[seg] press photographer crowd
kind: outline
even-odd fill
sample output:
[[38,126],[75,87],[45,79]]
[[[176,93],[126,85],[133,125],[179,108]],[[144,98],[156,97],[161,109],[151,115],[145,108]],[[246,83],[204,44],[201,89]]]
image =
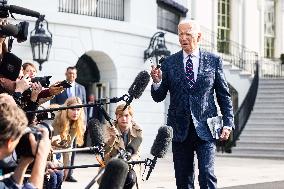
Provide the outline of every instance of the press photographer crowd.
[[[37,68],[32,62],[24,62],[11,51],[14,37],[19,43],[27,40],[29,22],[21,22],[15,25],[8,23],[8,17],[14,13],[39,18],[45,18],[40,13],[21,7],[13,5],[7,5],[7,1],[0,1],[0,126],[0,189],[7,188],[35,188],[60,189],[63,182],[78,182],[72,175],[74,169],[84,167],[98,167],[99,171],[86,188],[92,187],[94,183],[98,183],[100,189],[124,189],[139,188],[142,176],[142,165],[150,168],[145,179],[148,179],[155,166],[157,158],[162,158],[165,154],[171,141],[172,135],[172,130],[168,126],[161,127],[151,149],[154,159],[141,160],[140,153],[140,146],[142,142],[142,130],[133,118],[134,111],[130,105],[131,101],[140,97],[148,84],[151,76],[145,71],[139,73],[127,94],[119,98],[105,99],[96,99],[91,93],[87,103],[85,87],[75,82],[77,75],[77,67],[68,67],[65,74],[66,80],[50,84],[51,76],[37,77]],[[74,165],[77,151],[90,151],[98,163],[94,165]],[[104,105],[108,103],[117,103],[123,100],[125,103],[117,105],[115,112],[115,119],[112,119],[104,109]],[[42,109],[42,104],[51,104],[48,108]],[[91,145],[87,146],[87,138],[90,138]]]

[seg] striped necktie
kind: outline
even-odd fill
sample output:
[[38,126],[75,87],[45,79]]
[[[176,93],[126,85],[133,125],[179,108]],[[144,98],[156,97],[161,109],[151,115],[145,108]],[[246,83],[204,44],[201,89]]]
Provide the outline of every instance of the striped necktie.
[[194,77],[193,64],[191,54],[190,56],[189,54],[188,59],[186,63],[186,67],[185,72],[187,80],[188,83],[190,88],[192,88],[194,86],[195,82]]

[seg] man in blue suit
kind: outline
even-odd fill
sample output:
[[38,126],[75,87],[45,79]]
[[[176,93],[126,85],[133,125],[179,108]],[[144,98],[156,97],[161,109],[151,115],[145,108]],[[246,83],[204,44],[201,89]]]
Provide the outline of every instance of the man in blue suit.
[[[57,104],[61,105],[65,103],[66,99],[70,97],[79,97],[82,101],[83,104],[86,104],[86,94],[85,87],[75,82],[75,81],[77,77],[77,71],[76,67],[68,67],[65,74],[66,78],[66,80],[73,86],[71,87],[66,89],[61,93],[55,96],[50,102],[50,104]],[[77,182],[77,180],[72,176],[73,172],[73,169],[72,169],[70,170],[69,170],[67,178],[66,177],[65,181],[72,182]],[[71,160],[70,165],[73,166],[74,164],[75,157],[76,153],[74,152],[72,152]],[[76,142],[74,139],[73,148],[76,147]],[[86,109],[83,110],[85,110],[85,114],[86,116]],[[85,116],[85,117],[85,121],[87,117]]]
[[[201,37],[200,26],[196,21],[190,20],[182,20],[178,26],[178,30],[179,40],[182,50],[165,59],[160,69],[152,65],[151,75],[153,82],[151,90],[151,94],[154,101],[159,102],[163,101],[169,90],[170,96],[170,103],[168,111],[167,124],[173,128],[173,138],[172,147],[174,166],[175,170],[176,184],[178,189],[190,189],[194,188],[194,152],[197,156],[198,160],[199,177],[198,175],[199,184],[201,189],[213,189],[217,188],[217,179],[214,173],[214,168],[216,144],[216,138],[223,140],[227,140],[234,126],[233,119],[232,103],[228,88],[223,71],[223,66],[221,58],[211,53],[199,48],[199,44]],[[222,123],[222,131],[218,137],[210,131],[208,120],[217,119]],[[217,109],[214,98],[215,95],[223,117],[218,116]]]
[[66,80],[73,86],[71,87],[66,89],[61,93],[60,94],[55,96],[50,102],[50,104],[57,104],[61,105],[65,103],[66,99],[73,96],[79,97],[82,101],[83,104],[86,104],[86,94],[85,87],[75,82],[75,81],[77,77],[77,71],[76,67],[68,67],[65,74],[66,78]]

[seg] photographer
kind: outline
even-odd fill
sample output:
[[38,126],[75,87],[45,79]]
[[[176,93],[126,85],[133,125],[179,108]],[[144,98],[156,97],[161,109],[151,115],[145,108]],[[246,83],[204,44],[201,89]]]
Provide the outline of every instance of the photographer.
[[[50,150],[50,142],[48,138],[48,134],[46,130],[42,129],[38,129],[39,132],[41,132],[42,136],[40,140],[36,141],[35,136],[31,133],[29,133],[29,139],[31,146],[33,157],[20,157],[19,163],[15,170],[13,175],[0,181],[0,188],[42,188],[43,184],[43,179],[44,171],[46,167],[46,162],[47,156]],[[6,94],[0,94],[0,160],[10,155],[14,150],[23,134],[27,126],[27,120],[24,113],[16,104],[12,97]],[[24,175],[28,167],[32,162],[34,162],[31,174],[29,181],[22,186],[24,178]]]
[[[47,88],[41,91],[38,96],[37,101],[40,104],[42,104],[50,100],[56,95],[60,94],[64,89],[62,86],[55,86],[61,82],[56,82],[56,83],[50,86],[48,86],[49,84],[49,78],[45,77],[40,77],[43,78],[38,80],[41,80],[40,83],[42,82],[42,86]],[[30,75],[28,76],[32,79],[35,79],[37,72],[35,65],[29,62],[27,62],[22,65],[23,71],[23,75]]]

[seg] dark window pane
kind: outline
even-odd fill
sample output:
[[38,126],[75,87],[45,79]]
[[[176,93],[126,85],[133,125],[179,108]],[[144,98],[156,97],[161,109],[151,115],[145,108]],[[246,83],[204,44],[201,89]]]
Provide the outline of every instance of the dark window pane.
[[180,20],[180,16],[177,14],[168,10],[161,8],[163,7],[158,7],[158,15],[157,19],[158,29],[160,29],[171,32],[177,34],[177,27]]

